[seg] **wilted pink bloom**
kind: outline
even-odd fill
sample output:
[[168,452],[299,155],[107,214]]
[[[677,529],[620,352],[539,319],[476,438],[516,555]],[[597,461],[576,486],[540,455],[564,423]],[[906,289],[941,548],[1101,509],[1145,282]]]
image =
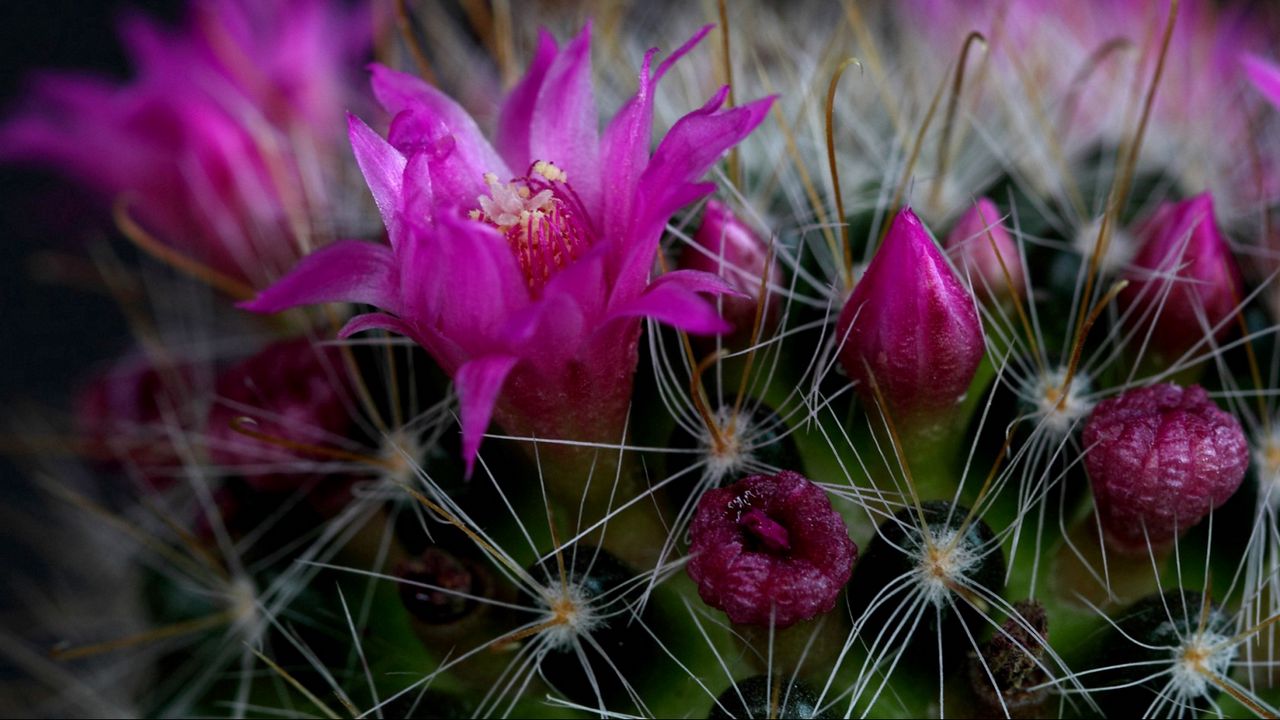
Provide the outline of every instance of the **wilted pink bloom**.
[[162,490],[172,485],[182,473],[185,463],[174,442],[196,427],[189,398],[193,374],[190,367],[182,364],[161,368],[141,354],[130,354],[92,377],[76,398],[75,419],[82,450],[90,462],[103,470],[128,473],[137,477],[153,489]]
[[722,111],[727,86],[702,107],[678,120],[650,155],[653,92],[668,68],[708,32],[706,27],[653,71],[653,50],[645,55],[637,93],[600,134],[592,86],[589,26],[563,49],[544,31],[531,67],[501,106],[494,145],[484,138],[474,120],[451,99],[419,79],[375,65],[373,92],[393,118],[387,141],[352,117],[351,142],[389,232],[390,246],[355,241],[339,243],[306,258],[294,272],[244,307],[262,313],[301,305],[337,301],[366,303],[382,311],[353,318],[342,335],[380,327],[412,337],[454,378],[462,406],[464,454],[470,465],[492,415],[511,434],[610,442],[621,440],[636,365],[641,318],[649,317],[694,333],[719,333],[730,329],[701,294],[733,292],[716,276],[684,269],[649,280],[662,229],[675,211],[713,191],[714,185],[696,182],[726,150],[745,137],[765,117],[771,98]]
[[986,350],[973,296],[952,271],[927,229],[909,208],[900,211],[844,307],[837,324],[836,339],[842,344],[838,355],[846,371],[859,382],[857,390],[867,405],[876,404],[871,380],[878,386],[895,419],[908,423],[914,419],[925,420],[955,405],[964,395]]
[[945,247],[952,254],[961,270],[969,273],[974,292],[983,300],[998,300],[1025,293],[1025,277],[1018,247],[1001,221],[1003,216],[990,198],[981,198],[957,222],[946,238]]
[[1163,204],[1139,232],[1143,243],[1132,264],[1133,268],[1126,276],[1130,283],[1120,296],[1121,305],[1131,312],[1133,320],[1153,324],[1151,346],[1168,359],[1175,359],[1198,343],[1209,329],[1216,338],[1221,338],[1232,330],[1231,318],[1243,298],[1242,278],[1229,246],[1217,226],[1212,198],[1208,192],[1187,200]]
[[126,199],[130,214],[165,244],[234,279],[261,286],[288,268],[300,254],[303,242],[318,242],[332,230],[323,224],[311,229],[306,223],[329,214],[332,188],[325,186],[337,168],[343,109],[358,101],[352,72],[372,43],[369,8],[333,0],[212,0],[195,4],[184,28],[175,32],[137,16],[123,23],[122,36],[137,73],[126,83],[81,74],[49,73],[38,78],[21,112],[0,126],[0,159],[43,164],[59,170],[108,200]]
[[1240,486],[1249,463],[1249,448],[1239,421],[1212,402],[1202,387],[1165,384],[1130,391],[1098,404],[1084,429],[1085,462],[1102,526],[1113,549],[1132,554],[1164,549],[1216,507],[1221,507]]
[[[305,446],[351,451],[361,449],[349,447],[356,425],[352,393],[340,349],[330,346],[315,346],[308,338],[276,342],[219,375],[216,398],[209,411],[205,434],[209,458],[229,474],[242,475],[252,488],[263,491],[291,491],[317,481],[330,484],[335,493],[343,489],[351,474],[340,472],[351,463],[323,453],[308,451]],[[269,438],[251,437],[236,427]]]
[[713,273],[721,278],[746,297],[726,297],[721,300],[722,317],[734,327],[732,335],[724,339],[727,345],[739,347],[750,341],[761,291],[761,278],[769,267],[768,284],[774,288],[769,294],[761,331],[762,336],[767,336],[777,325],[781,309],[775,289],[784,281],[777,261],[768,262],[768,245],[725,205],[715,200],[708,200],[702,222],[693,238],[694,244],[684,246],[679,263],[681,268]]
[[797,473],[782,470],[777,476],[754,475],[727,487],[708,490],[701,498],[690,527],[691,543],[687,570],[705,602],[726,612],[734,623],[768,626],[772,621],[779,629],[832,610],[840,591],[850,578],[857,551],[840,514],[834,510],[822,489]]

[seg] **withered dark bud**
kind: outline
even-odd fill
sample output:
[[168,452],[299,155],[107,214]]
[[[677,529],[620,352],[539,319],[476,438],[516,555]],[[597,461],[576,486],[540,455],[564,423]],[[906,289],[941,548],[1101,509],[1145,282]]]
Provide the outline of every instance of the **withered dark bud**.
[[399,590],[402,602],[412,616],[423,623],[441,625],[457,622],[472,613],[478,604],[471,596],[486,596],[489,584],[486,572],[476,565],[437,547],[429,547],[418,557],[402,562],[395,572],[400,579]]
[[1048,637],[1048,622],[1044,607],[1035,599],[1015,602],[1014,607],[1019,617],[1009,617],[988,641],[981,646],[979,653],[970,655],[968,667],[971,685],[983,710],[1002,715],[1006,709],[1010,717],[1035,717],[1048,695],[1048,686],[1041,687],[1049,678],[1044,669],[1043,657]]

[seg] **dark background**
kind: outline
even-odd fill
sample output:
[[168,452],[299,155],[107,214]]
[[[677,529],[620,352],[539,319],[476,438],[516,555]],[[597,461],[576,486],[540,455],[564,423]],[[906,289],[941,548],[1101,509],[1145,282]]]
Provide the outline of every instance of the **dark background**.
[[[125,324],[107,297],[36,278],[33,267],[44,253],[55,252],[84,257],[85,243],[102,239],[111,227],[100,206],[49,172],[0,163],[0,409],[0,417],[11,418],[16,404],[65,407],[72,380],[93,362],[113,356],[127,341]],[[180,2],[99,0],[5,0],[0,3],[0,118],[7,118],[20,101],[30,72],[43,68],[89,71],[121,78],[128,77],[127,62],[116,35],[116,22],[126,7],[174,21],[182,13]]]

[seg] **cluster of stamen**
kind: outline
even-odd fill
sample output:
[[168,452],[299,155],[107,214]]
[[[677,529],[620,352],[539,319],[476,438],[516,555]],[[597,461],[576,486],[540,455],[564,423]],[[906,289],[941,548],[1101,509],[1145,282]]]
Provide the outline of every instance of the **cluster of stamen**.
[[539,293],[554,273],[582,255],[591,244],[590,232],[567,184],[567,174],[550,162],[538,161],[533,164],[526,176],[503,184],[494,173],[486,173],[484,179],[490,194],[477,197],[479,208],[471,212],[470,218],[488,223],[503,233],[519,264],[531,292]]

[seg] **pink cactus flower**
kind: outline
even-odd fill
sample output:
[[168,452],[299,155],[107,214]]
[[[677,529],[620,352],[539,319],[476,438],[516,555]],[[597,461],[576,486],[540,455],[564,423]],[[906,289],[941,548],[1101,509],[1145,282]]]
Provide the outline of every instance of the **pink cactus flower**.
[[890,412],[905,426],[917,421],[927,424],[964,397],[986,349],[973,297],[949,266],[927,229],[909,208],[899,211],[882,243],[844,307],[837,325],[836,339],[841,342],[840,361],[849,375],[859,381],[858,392],[868,406],[876,404],[871,380],[878,385]]
[[343,108],[358,102],[352,70],[372,45],[369,9],[332,0],[289,0],[267,3],[250,0],[214,0],[195,4],[184,28],[173,32],[140,17],[131,17],[121,26],[124,42],[136,69],[136,78],[126,83],[72,73],[51,73],[37,79],[23,109],[0,126],[0,159],[52,166],[109,201],[127,199],[130,214],[160,241],[220,273],[251,286],[264,286],[294,263],[303,243],[316,242],[333,231],[325,226],[301,231],[296,213],[320,215],[332,202],[325,179],[337,172]]
[[990,198],[981,198],[957,222],[946,238],[945,247],[952,254],[960,268],[969,273],[975,294],[985,301],[999,300],[1025,293],[1025,277],[1020,254],[1017,245],[1001,221],[1003,216]]
[[382,311],[353,318],[342,331],[343,337],[375,327],[413,337],[454,379],[462,406],[463,450],[470,467],[492,416],[510,433],[543,438],[620,442],[637,362],[641,318],[649,317],[693,333],[721,333],[730,329],[702,294],[734,293],[731,287],[713,275],[683,269],[649,281],[662,230],[675,211],[713,191],[714,184],[696,182],[719,157],[761,123],[773,98],[723,110],[727,86],[702,107],[679,119],[650,154],[653,96],[659,79],[710,30],[705,27],[653,71],[654,49],[645,55],[637,92],[600,135],[592,86],[589,26],[562,49],[543,31],[532,65],[501,106],[493,145],[456,102],[417,78],[375,65],[373,91],[393,119],[386,141],[354,117],[349,129],[355,153],[388,229],[390,246],[356,241],[338,243],[305,258],[291,274],[243,306],[256,312],[275,312],[301,305],[338,301],[368,303]]
[[1217,407],[1199,385],[1185,388],[1172,384],[1163,384],[1131,391],[1098,404],[1083,431],[1086,465],[1102,527],[1112,548],[1122,553],[1142,554],[1167,548],[1177,537],[1201,521],[1212,510],[1223,505],[1240,486],[1249,463],[1249,449],[1242,427],[1235,417]]
[[1219,340],[1234,328],[1230,320],[1244,296],[1240,272],[1227,242],[1218,228],[1214,213],[1213,199],[1208,192],[1190,199],[1162,205],[1140,231],[1143,242],[1127,278],[1131,284],[1120,295],[1120,304],[1132,313],[1133,319],[1154,325],[1151,338],[1152,348],[1169,360],[1175,359],[1198,343],[1209,329]]

